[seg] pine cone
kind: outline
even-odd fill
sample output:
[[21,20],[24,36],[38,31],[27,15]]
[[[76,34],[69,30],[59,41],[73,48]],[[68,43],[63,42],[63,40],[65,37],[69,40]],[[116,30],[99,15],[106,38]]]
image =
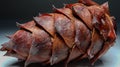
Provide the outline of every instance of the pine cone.
[[17,31],[17,32],[10,36],[7,37],[10,38],[9,42],[2,44],[2,46],[1,50],[3,51],[7,51],[8,52],[4,55],[16,57],[22,60],[26,60],[25,65],[27,65],[31,63],[37,63],[37,62],[45,64],[52,64],[50,65],[56,64],[64,60],[65,60],[66,64],[66,65],[71,61],[77,58],[80,60],[84,58],[89,58],[92,64],[104,54],[114,43],[116,38],[116,34],[115,31],[116,25],[114,20],[112,16],[110,16],[108,5],[108,2],[104,3],[105,4],[100,5],[93,1],[89,0],[79,0],[79,2],[78,3],[70,4],[65,5],[64,8],[55,8],[54,6],[54,11],[55,12],[51,13],[42,14],[36,17],[32,21],[22,24],[17,23],[18,27],[21,29]]

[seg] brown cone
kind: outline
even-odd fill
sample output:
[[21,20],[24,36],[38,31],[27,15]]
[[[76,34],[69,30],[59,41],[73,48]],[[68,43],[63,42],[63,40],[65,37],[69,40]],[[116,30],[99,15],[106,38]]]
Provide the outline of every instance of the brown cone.
[[50,13],[42,14],[34,18],[32,21],[22,24],[17,23],[17,26],[21,29],[8,38],[11,40],[10,41],[6,43],[2,44],[2,46],[1,50],[3,51],[7,51],[6,55],[17,57],[19,59],[26,60],[25,65],[26,66],[31,63],[35,63],[52,64],[50,65],[56,64],[64,60],[66,64],[64,65],[66,65],[71,61],[77,58],[83,59],[84,58],[89,58],[92,64],[104,54],[114,43],[116,38],[115,28],[115,22],[111,16],[110,15],[109,9],[108,6],[108,2],[104,3],[105,4],[100,5],[95,2],[91,0],[79,0],[79,2],[78,3],[70,4],[65,5],[64,8],[54,8],[55,12],[54,13]]

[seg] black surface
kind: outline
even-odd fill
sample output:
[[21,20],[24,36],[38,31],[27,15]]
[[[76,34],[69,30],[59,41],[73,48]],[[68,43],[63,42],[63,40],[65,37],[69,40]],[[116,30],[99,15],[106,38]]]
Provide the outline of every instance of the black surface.
[[[101,60],[97,60],[95,64],[93,65],[91,65],[88,59],[82,59],[84,60],[77,61],[73,61],[68,64],[68,67],[79,67],[77,66],[82,67],[96,67],[100,65],[103,65],[103,62]],[[64,63],[61,62],[61,63],[56,64],[52,66],[48,65],[43,65],[39,63],[33,63],[28,65],[27,67],[64,67]],[[8,65],[9,66],[13,67],[12,66],[24,67],[24,63],[26,62],[22,61],[20,62],[16,62],[12,64]]]

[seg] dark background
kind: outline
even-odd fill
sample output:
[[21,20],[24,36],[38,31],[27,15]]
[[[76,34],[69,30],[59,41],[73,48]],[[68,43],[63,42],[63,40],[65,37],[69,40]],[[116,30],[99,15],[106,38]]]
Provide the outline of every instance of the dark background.
[[[0,0],[0,44],[4,43],[5,42],[9,40],[5,37],[5,35],[9,35],[12,34],[20,28],[17,28],[16,23],[16,22],[23,23],[27,22],[28,21],[32,20],[33,16],[37,16],[40,13],[46,13],[54,11],[52,9],[52,5],[54,5],[58,8],[62,8],[63,6],[63,4],[74,3],[78,1],[79,0]],[[115,16],[116,18],[117,28],[118,34],[116,42],[116,45],[110,50],[107,53],[104,57],[104,59],[102,59],[103,65],[107,65],[107,67],[118,67],[113,65],[115,65],[120,64],[120,53],[119,53],[120,51],[118,47],[120,47],[119,44],[120,44],[119,40],[120,42],[120,35],[119,37],[120,29],[120,21],[119,23],[120,17],[120,0],[109,0],[110,11],[111,15]],[[103,4],[101,3],[108,1],[106,0],[93,0],[99,3],[99,4]],[[86,61],[82,63],[81,62],[77,65],[89,65],[88,66],[90,65],[85,63]],[[99,60],[97,62],[98,64],[97,65],[102,62]],[[76,65],[78,64],[74,64]],[[72,65],[71,67],[73,67]]]
[[[54,5],[59,8],[63,7],[63,4],[72,3],[74,3],[78,1],[79,0],[0,0],[0,30],[16,29],[15,22],[24,23],[28,21],[32,20],[33,16],[37,16],[39,12],[40,13],[46,13],[54,11],[52,9],[52,5]],[[109,0],[110,10],[112,16],[113,14],[116,18],[117,24],[119,28],[120,25],[119,21],[120,15],[119,17],[120,13],[120,0]],[[101,4],[102,3],[108,1],[106,0],[93,0]]]

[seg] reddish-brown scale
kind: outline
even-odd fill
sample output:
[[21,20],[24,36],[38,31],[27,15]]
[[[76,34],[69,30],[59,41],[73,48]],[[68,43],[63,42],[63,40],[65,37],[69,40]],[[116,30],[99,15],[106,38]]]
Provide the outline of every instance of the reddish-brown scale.
[[71,19],[69,19],[65,16],[61,14],[55,14],[55,28],[56,30],[61,36],[64,40],[65,42],[68,46],[68,47],[72,48],[72,47],[74,44],[75,30],[73,23],[69,20]]
[[86,6],[82,4],[78,4],[78,5],[73,6],[73,10],[75,11],[76,15],[78,15],[80,17],[83,22],[84,20],[84,23],[90,28],[88,29],[92,29],[92,17],[89,11]]
[[65,43],[60,36],[56,35],[53,41],[53,45],[52,49],[53,47],[52,51],[52,55],[50,59],[50,64],[52,65],[57,63],[65,59],[66,57],[67,59],[68,53],[68,49],[69,49],[67,45]]
[[35,22],[41,27],[45,29],[47,31],[53,36],[55,35],[55,30],[54,23],[54,19],[52,15],[48,14],[47,15],[43,15],[39,17],[34,17]]

